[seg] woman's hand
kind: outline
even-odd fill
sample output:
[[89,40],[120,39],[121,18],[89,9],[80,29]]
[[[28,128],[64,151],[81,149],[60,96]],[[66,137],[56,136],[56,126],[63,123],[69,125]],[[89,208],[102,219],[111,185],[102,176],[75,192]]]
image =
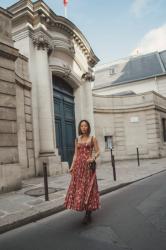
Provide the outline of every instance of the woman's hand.
[[91,157],[87,159],[87,163],[93,162],[95,159]]
[[72,166],[69,170],[69,172],[71,175],[73,171],[73,167]]

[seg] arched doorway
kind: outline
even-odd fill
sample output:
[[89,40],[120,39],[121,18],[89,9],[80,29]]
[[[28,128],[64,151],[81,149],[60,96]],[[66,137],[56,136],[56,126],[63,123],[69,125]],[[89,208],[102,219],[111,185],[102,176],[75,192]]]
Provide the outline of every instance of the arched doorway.
[[74,140],[76,135],[75,130],[75,120],[74,101],[73,88],[64,80],[61,78],[57,76],[53,76],[53,90],[54,106],[56,137],[56,145],[58,149],[62,161],[67,161],[70,166],[73,157],[74,149]]

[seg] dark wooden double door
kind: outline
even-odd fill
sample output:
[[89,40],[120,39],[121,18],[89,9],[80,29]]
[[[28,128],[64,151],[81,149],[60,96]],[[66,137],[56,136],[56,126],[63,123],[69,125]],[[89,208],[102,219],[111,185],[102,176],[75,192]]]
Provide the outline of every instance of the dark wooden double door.
[[74,105],[74,101],[73,90],[67,82],[59,77],[55,76],[53,76],[53,86],[54,108],[55,118],[56,140],[56,145],[58,149],[62,161],[65,161],[69,163],[69,165],[71,164],[74,152],[75,130],[75,118]]

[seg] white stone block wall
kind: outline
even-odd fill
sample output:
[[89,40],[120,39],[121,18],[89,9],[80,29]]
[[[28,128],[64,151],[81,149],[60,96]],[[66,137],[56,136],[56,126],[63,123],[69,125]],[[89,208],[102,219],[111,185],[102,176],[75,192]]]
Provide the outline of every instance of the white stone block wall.
[[4,10],[0,8],[0,28],[2,31],[0,35],[0,193],[20,188],[21,184],[21,174],[19,162],[18,145],[17,117],[16,98],[16,93],[15,70],[15,61],[18,57],[18,51],[12,47],[11,30],[11,16]]
[[28,81],[29,77],[28,62],[27,58],[21,55],[19,55],[19,57],[16,62],[15,65],[15,72],[17,77],[16,80],[17,87],[16,88],[17,112],[17,117],[18,123],[17,121],[18,138],[19,160],[21,166],[21,170],[22,178],[27,178],[31,176],[35,176],[36,174],[35,158],[34,149],[33,127],[32,118],[32,95],[31,97],[32,86],[31,82]]
[[141,158],[153,158],[164,157],[166,154],[165,152],[166,144],[163,140],[163,134],[162,128],[161,119],[166,117],[166,105],[165,98],[153,92],[148,92],[141,95],[133,96],[118,96],[114,97],[106,96],[98,96],[94,95],[93,98],[94,102],[95,128],[101,150],[101,161],[110,161],[110,149],[105,149],[105,145],[104,136],[113,136],[113,152],[116,159],[136,159],[137,147],[138,147]]

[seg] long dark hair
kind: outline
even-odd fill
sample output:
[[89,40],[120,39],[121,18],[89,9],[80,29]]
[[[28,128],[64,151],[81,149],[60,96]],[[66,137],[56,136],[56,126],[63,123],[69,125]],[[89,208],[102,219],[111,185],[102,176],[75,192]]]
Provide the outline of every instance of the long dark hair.
[[90,123],[86,120],[84,120],[86,119],[82,120],[79,122],[78,129],[78,134],[81,135],[82,135],[81,127],[81,123],[84,122],[86,123],[88,127],[88,132],[87,130],[88,137],[90,135],[91,131]]

